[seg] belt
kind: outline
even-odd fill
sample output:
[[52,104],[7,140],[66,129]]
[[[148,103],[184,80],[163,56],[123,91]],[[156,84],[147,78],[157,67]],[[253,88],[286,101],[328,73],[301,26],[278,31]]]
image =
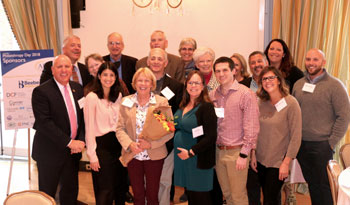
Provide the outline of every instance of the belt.
[[222,150],[237,149],[242,147],[242,145],[229,146],[221,145],[217,145],[218,149]]

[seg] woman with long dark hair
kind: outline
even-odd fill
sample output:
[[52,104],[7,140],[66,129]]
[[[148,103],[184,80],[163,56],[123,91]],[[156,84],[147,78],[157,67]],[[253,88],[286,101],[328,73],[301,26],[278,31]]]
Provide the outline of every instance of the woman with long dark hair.
[[[210,192],[213,188],[213,182],[214,172],[213,168],[215,164],[215,146],[217,135],[217,127],[216,129],[217,118],[215,113],[214,106],[209,98],[207,89],[205,85],[205,80],[201,72],[196,70],[190,72],[185,82],[185,87],[183,99],[180,105],[180,109],[175,113],[176,131],[174,142],[175,157],[174,164],[174,184],[178,186],[185,187],[187,192],[188,200],[189,205],[194,204],[213,204]],[[202,130],[202,134],[193,134],[193,130]]]
[[274,67],[270,66],[264,68],[259,75],[259,88],[257,92],[259,99],[259,108],[260,114],[259,118],[260,124],[260,131],[258,137],[256,152],[252,152],[251,163],[251,168],[257,172],[260,184],[262,188],[264,205],[276,205],[280,204],[279,195],[282,186],[289,173],[289,165],[292,159],[296,158],[301,142],[301,109],[296,99],[290,94],[281,72]]
[[295,82],[304,76],[303,72],[297,67],[294,64],[292,56],[286,43],[281,39],[272,39],[266,48],[264,52],[266,56],[270,66],[273,66],[279,70],[280,70],[287,83],[289,87],[290,93],[291,93]]
[[118,77],[118,71],[114,64],[109,62],[105,62],[100,65],[95,80],[93,91],[86,96],[84,107],[84,114],[86,134],[86,138],[87,154],[89,158],[92,171],[93,183],[96,201],[96,205],[112,205],[114,200],[116,204],[125,204],[125,192],[124,188],[127,181],[126,169],[123,167],[118,159],[121,154],[121,146],[118,141],[115,134],[122,96],[124,95]]

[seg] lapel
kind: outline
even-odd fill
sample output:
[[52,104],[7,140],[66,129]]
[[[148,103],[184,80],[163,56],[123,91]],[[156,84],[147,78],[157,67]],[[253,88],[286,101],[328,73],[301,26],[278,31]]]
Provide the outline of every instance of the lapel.
[[57,84],[54,79],[55,78],[51,78],[52,87],[54,91],[55,92],[53,96],[57,99],[53,101],[55,103],[54,108],[55,109],[62,111],[63,116],[64,114],[65,120],[68,124],[68,126],[70,126],[69,121],[68,111],[66,106],[65,104],[64,97],[61,92]]

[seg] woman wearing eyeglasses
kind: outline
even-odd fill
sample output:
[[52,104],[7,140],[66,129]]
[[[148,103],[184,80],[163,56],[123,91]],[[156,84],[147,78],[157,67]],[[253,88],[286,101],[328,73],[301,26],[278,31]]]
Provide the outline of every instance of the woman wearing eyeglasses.
[[185,82],[185,89],[182,101],[180,105],[180,109],[175,113],[176,133],[174,139],[174,148],[175,152],[174,167],[174,184],[186,188],[188,199],[188,204],[200,204],[204,205],[213,203],[210,192],[213,188],[213,182],[214,172],[213,168],[215,164],[215,146],[217,135],[217,130],[216,126],[217,118],[215,113],[214,106],[209,98],[207,89],[204,83],[204,78],[199,71],[191,71],[188,76]]
[[289,90],[280,71],[274,67],[270,66],[264,68],[261,72],[259,78],[259,87],[257,94],[259,98],[260,122],[260,132],[258,138],[256,152],[252,154],[251,166],[253,170],[257,172],[259,177],[259,181],[262,187],[264,204],[279,204],[278,196],[284,181],[289,176],[289,165],[292,159],[296,157],[301,143],[301,112],[300,107],[296,99],[289,94]]
[[196,70],[195,64],[193,58],[193,54],[197,47],[197,45],[196,41],[192,38],[185,38],[181,40],[179,47],[179,53],[181,57],[181,59],[184,65],[185,75],[186,79],[187,77],[189,72],[193,70]]

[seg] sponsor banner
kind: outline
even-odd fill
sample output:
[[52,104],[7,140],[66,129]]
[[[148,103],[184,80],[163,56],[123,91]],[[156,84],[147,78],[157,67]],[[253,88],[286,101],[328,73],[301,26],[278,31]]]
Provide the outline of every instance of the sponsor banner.
[[40,76],[42,72],[44,64],[48,61],[53,60],[53,50],[25,50],[21,51],[4,51],[0,52],[1,60],[2,85],[3,89],[3,96],[4,110],[5,128],[6,130],[26,128],[33,128],[34,118],[31,105],[31,98],[33,89],[40,84]]

